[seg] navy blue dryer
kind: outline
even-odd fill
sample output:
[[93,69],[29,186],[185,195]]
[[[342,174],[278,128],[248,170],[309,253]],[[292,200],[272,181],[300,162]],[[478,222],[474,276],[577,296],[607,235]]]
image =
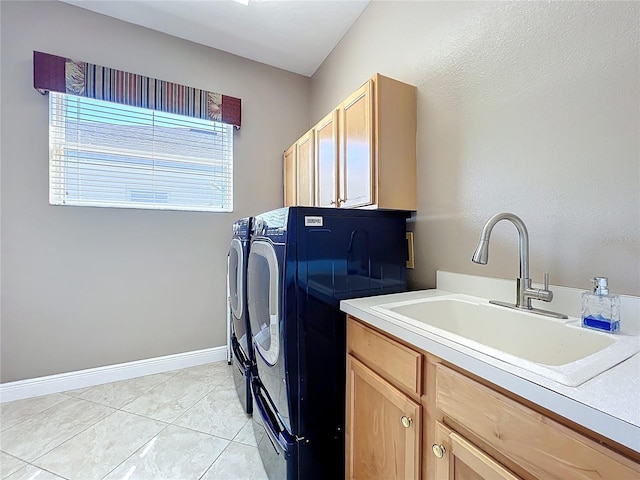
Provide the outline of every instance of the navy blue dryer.
[[229,253],[229,262],[228,275],[231,315],[231,341],[234,383],[241,403],[248,414],[252,414],[251,374],[255,367],[255,361],[248,317],[247,292],[247,283],[246,278],[249,250],[252,218],[248,217],[237,221],[233,226],[233,233]]
[[293,480],[336,479],[344,477],[344,461],[346,320],[339,308],[339,300],[406,291],[406,244],[405,237],[407,212],[303,207],[291,207],[265,213],[254,218],[248,267],[248,285],[249,317],[253,336],[257,373],[253,378],[254,427],[262,440],[257,444],[270,480]]

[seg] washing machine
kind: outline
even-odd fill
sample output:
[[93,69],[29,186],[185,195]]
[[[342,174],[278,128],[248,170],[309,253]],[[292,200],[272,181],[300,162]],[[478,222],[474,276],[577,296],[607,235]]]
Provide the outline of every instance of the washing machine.
[[256,371],[252,380],[253,402],[253,423],[263,464],[271,480],[300,480],[344,478],[345,424],[346,316],[339,308],[339,302],[344,299],[406,291],[406,222],[409,212],[305,207],[290,207],[254,216],[248,265],[247,286],[250,325],[255,353]]
[[230,332],[231,358],[233,366],[233,376],[236,389],[241,403],[247,414],[251,414],[253,408],[251,384],[251,376],[255,368],[255,360],[248,316],[247,293],[247,285],[246,276],[249,253],[252,218],[248,217],[236,221],[232,228],[232,238],[229,251],[228,266],[228,277],[229,299],[231,313],[230,318]]

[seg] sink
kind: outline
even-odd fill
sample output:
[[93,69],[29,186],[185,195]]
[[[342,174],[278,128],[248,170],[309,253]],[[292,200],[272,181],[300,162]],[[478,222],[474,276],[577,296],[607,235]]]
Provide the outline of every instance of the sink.
[[529,312],[504,308],[475,297],[455,294],[379,305],[372,309],[415,327],[568,386],[577,386],[610,368],[640,351],[640,337],[608,334],[582,328],[576,318],[564,320],[553,319]]

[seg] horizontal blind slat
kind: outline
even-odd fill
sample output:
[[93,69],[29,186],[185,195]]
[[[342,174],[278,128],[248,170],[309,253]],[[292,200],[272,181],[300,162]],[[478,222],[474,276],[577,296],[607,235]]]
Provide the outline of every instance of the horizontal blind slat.
[[233,131],[231,125],[80,97],[50,92],[50,200],[52,204],[79,205],[210,211],[232,211],[233,189]]

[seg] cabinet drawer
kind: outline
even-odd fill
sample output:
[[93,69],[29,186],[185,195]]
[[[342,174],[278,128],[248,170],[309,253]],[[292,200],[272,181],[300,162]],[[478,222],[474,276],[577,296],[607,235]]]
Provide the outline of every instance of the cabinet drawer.
[[360,360],[391,383],[402,389],[407,393],[419,396],[422,394],[422,355],[415,351],[397,342],[366,327],[349,317],[347,325],[347,334],[348,352]]
[[436,407],[447,417],[453,419],[519,465],[538,478],[553,478],[565,480],[604,479],[638,479],[640,475],[640,465],[611,451],[598,443],[507,397],[439,363],[436,370]]

